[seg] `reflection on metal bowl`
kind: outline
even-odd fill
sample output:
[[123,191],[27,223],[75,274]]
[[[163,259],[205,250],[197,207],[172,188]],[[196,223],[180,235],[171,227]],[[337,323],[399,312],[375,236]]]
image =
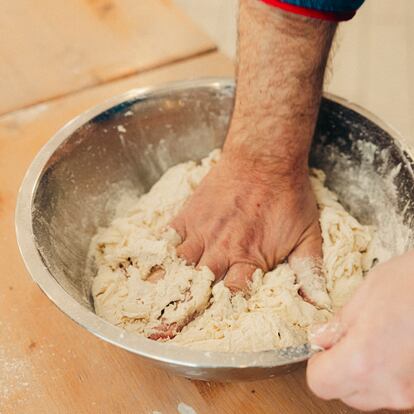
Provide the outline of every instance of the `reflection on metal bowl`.
[[[27,172],[19,196],[16,214],[18,241],[26,265],[33,278],[53,302],[72,319],[97,336],[176,373],[198,379],[225,380],[266,378],[288,371],[312,354],[310,345],[264,352],[234,354],[188,350],[164,343],[159,343],[125,331],[95,316],[89,291],[91,280],[84,277],[88,246],[98,227],[108,225],[112,218],[119,194],[127,189],[141,193],[147,191],[166,169],[183,161],[202,158],[214,148],[222,146],[233,104],[234,82],[226,79],[207,79],[174,83],[163,86],[134,90],[85,112],[62,128],[41,150]],[[414,233],[414,189],[413,160],[393,131],[365,111],[334,96],[327,96],[323,99],[310,162],[327,173],[327,185],[337,193],[345,206],[364,223],[381,224],[381,239],[389,252],[398,253],[410,246]]]

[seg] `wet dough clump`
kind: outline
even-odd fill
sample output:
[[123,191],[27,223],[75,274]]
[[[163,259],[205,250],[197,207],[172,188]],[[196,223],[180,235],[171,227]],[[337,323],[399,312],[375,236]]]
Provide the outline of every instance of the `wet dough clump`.
[[[231,294],[222,281],[214,284],[214,276],[208,268],[196,269],[177,257],[175,248],[180,242],[180,238],[168,225],[203,178],[220,157],[220,150],[215,150],[199,164],[192,161],[175,166],[168,170],[148,193],[139,198],[127,214],[115,219],[108,228],[101,229],[91,242],[91,254],[97,266],[97,273],[93,281],[92,292],[96,313],[110,322],[127,330],[150,337],[157,333],[160,325],[180,326],[187,324],[170,342],[182,346],[205,350],[230,351],[258,351],[297,345],[307,342],[307,330],[312,324],[326,321],[332,316],[332,310],[318,308],[304,300],[299,293],[300,285],[288,264],[281,264],[265,275],[259,268],[254,274],[249,297],[241,293]],[[323,240],[324,266],[332,309],[339,308],[346,302],[363,279],[364,274],[373,264],[372,229],[361,224],[344,209],[335,195],[324,186],[324,173],[315,169],[311,173],[311,181],[318,203]]]

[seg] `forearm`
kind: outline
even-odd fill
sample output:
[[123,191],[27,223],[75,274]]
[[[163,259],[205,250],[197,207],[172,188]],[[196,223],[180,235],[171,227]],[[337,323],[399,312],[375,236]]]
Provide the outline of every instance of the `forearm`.
[[307,169],[307,160],[320,102],[325,67],[336,26],[335,23],[306,18],[279,11],[256,0],[241,0],[240,5],[239,30],[239,41],[236,100],[232,119],[224,151],[225,157],[240,157],[255,169],[286,174]]

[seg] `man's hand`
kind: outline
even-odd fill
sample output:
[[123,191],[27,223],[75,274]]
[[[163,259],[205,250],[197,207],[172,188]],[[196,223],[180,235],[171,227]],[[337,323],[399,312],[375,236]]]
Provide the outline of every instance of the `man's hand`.
[[[309,386],[315,394],[324,399],[340,399],[350,406],[364,410],[373,410],[381,408],[406,409],[414,407],[414,250],[383,264],[379,265],[370,272],[367,278],[351,300],[332,323],[337,329],[326,329],[314,338],[313,342],[328,350],[315,356],[309,361],[307,373]],[[340,341],[335,331],[339,331]]]
[[[182,244],[178,246],[177,253],[189,262],[201,266],[208,266],[219,280],[224,277],[226,285],[234,290],[247,288],[247,283],[255,269],[271,270],[290,255],[290,262],[294,265],[296,260],[309,258],[309,263],[320,263],[322,254],[319,216],[314,195],[311,189],[307,170],[286,175],[269,174],[265,171],[256,170],[245,160],[224,153],[221,159],[200,185],[172,224],[182,238]],[[302,288],[304,296],[312,302],[312,293],[305,284]],[[321,289],[325,291],[323,281]]]
[[[235,106],[222,157],[219,163],[207,176],[172,224],[184,239],[177,252],[191,263],[208,266],[218,278],[226,277],[226,284],[233,289],[246,288],[246,282],[256,268],[269,270],[288,257],[291,265],[302,273],[297,272],[305,298],[324,307],[330,306],[321,269],[321,238],[316,204],[309,182],[307,162],[309,150],[319,106],[324,70],[336,24],[292,15],[277,10],[256,0],[241,0],[239,24],[239,58]],[[305,265],[295,258],[310,258]]]
[[[336,24],[284,13],[257,0],[240,0],[237,87],[234,109],[221,160],[203,181],[172,224],[184,240],[178,251],[188,262],[208,266],[218,278],[226,277],[226,284],[233,289],[246,288],[246,282],[257,267],[267,271],[289,256],[289,260],[297,274],[303,296],[309,301],[327,308],[330,303],[320,269],[321,241],[317,209],[308,178],[308,155],[318,112],[326,63]],[[307,262],[294,258],[310,258]],[[162,327],[164,333],[170,327]]]

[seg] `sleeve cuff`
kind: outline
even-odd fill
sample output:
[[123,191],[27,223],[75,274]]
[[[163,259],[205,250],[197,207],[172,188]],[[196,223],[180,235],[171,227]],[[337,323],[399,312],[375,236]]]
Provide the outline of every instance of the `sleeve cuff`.
[[350,11],[334,12],[326,11],[322,11],[308,8],[295,5],[279,0],[260,0],[265,3],[272,6],[277,7],[285,11],[313,18],[318,19],[336,22],[350,20],[356,14],[356,10]]

